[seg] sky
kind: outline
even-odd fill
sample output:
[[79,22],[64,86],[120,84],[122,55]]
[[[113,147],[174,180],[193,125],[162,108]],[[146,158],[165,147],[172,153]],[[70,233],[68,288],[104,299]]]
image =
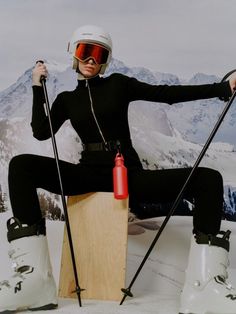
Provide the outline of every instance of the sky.
[[235,67],[234,63],[236,47],[236,42],[234,37],[236,22],[235,18],[236,6],[235,0],[125,0],[39,0],[0,0],[0,68],[0,91],[16,81],[18,77],[34,64],[37,59],[52,60],[70,64],[70,58],[66,51],[68,42],[73,32],[77,27],[87,24],[102,26],[111,34],[113,41],[113,56],[122,61],[128,66],[140,66],[156,71],[175,74],[182,78],[190,78],[196,73],[200,72],[222,76]]

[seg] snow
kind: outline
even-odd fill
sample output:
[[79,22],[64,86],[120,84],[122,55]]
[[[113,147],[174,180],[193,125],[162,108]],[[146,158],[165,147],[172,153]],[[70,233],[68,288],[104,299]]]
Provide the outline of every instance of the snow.
[[[174,217],[171,218],[148,259],[140,275],[135,282],[131,290],[134,295],[133,299],[128,297],[123,304],[119,306],[119,302],[92,300],[82,300],[82,307],[80,308],[77,299],[59,299],[59,305],[58,309],[52,311],[52,313],[64,313],[68,314],[72,313],[93,314],[154,314],[174,314],[178,313],[179,296],[184,280],[184,271],[186,267],[192,227],[192,217]],[[127,280],[127,288],[141,261],[156,233],[157,232],[146,229],[144,233],[137,235],[129,235],[128,242],[127,271],[126,270]],[[61,250],[62,246],[64,223],[60,221],[47,221],[47,228],[49,247],[54,274],[57,284],[59,281]],[[0,226],[1,246],[1,257],[0,280],[6,279],[10,271],[7,253],[8,247],[6,239],[6,221],[9,217],[9,212],[1,214]],[[236,223],[222,220],[222,230],[232,230],[231,238],[230,265],[229,270],[230,282],[236,287],[236,253],[234,249],[236,244]],[[154,222],[160,225],[164,218],[153,218]],[[45,314],[45,311],[38,311],[37,313]]]

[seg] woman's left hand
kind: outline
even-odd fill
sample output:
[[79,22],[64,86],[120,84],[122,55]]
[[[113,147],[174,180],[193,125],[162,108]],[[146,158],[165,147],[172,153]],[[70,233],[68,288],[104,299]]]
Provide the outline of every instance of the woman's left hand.
[[229,83],[231,88],[232,94],[236,89],[236,71],[232,73],[229,77]]

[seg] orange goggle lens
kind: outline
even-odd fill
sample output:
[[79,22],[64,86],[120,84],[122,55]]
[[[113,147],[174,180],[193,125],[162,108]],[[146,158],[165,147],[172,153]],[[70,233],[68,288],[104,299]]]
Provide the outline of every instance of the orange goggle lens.
[[106,64],[108,59],[109,53],[109,51],[105,48],[101,46],[93,44],[83,43],[79,43],[76,49],[75,53],[75,57],[84,62],[90,58],[93,58],[96,63],[99,64]]

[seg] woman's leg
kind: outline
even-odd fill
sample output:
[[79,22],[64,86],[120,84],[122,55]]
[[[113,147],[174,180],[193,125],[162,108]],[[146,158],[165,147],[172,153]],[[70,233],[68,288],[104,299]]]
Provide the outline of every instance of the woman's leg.
[[[54,193],[59,194],[61,193],[55,159],[52,158],[28,154],[13,157],[9,165],[9,173],[8,177],[9,187],[9,192],[13,215],[18,218],[21,222],[31,225],[39,221],[42,217],[37,192],[37,188],[41,188]],[[111,190],[111,178],[107,178],[107,175],[101,176],[96,173],[96,169],[91,169],[91,167],[82,166],[63,161],[59,162],[63,186],[63,188],[65,195],[74,195],[99,190],[103,191],[107,190]]]
[[[189,183],[184,194],[184,199],[194,199],[193,224],[194,228],[194,232],[202,232],[206,234],[211,234],[215,235],[219,232],[222,214],[223,204],[223,182],[221,174],[215,170],[207,168],[198,168],[194,176]],[[181,190],[192,169],[186,168],[183,169],[149,170],[143,170],[135,172],[129,174],[129,186],[131,201],[134,197],[135,201],[155,203],[174,201]]]

